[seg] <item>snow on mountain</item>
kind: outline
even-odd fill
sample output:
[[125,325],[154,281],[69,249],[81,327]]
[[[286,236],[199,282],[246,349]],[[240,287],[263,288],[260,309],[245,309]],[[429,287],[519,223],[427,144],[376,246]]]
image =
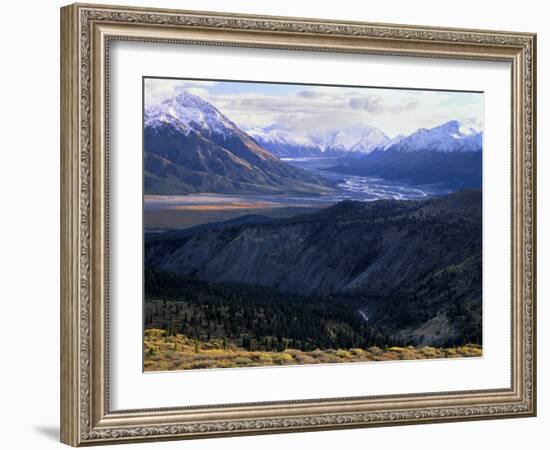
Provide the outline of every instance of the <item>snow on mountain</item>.
[[300,193],[317,194],[332,189],[332,183],[323,178],[284,162],[262,147],[210,103],[194,95],[184,92],[155,106],[147,107],[144,112],[145,192],[152,194],[179,194],[197,192],[236,193]]
[[203,134],[224,136],[235,132],[238,127],[232,122],[215,107],[209,103],[197,96],[185,91],[174,97],[168,99],[157,105],[146,107],[144,117],[146,127],[155,127],[163,123],[169,123],[177,127],[182,131],[194,130]]
[[[280,157],[318,156],[322,154],[338,154],[345,153],[368,154],[375,150],[411,152],[425,150],[448,152],[461,151],[480,151],[482,144],[482,133],[456,120],[452,120],[430,129],[423,128],[419,129],[407,137],[400,135],[390,140],[380,129],[366,124],[361,124],[304,135],[300,135],[274,125],[268,127],[247,129],[246,134],[271,154]],[[186,135],[192,130],[200,133],[205,136],[215,136],[222,141],[238,134],[245,139],[243,131],[215,107],[199,97],[184,91],[178,95],[154,106],[146,107],[144,114],[145,127],[156,128],[163,124],[170,124]]]
[[386,150],[392,146],[397,144],[407,137],[406,136],[401,134],[399,135],[398,135],[387,142],[382,146],[382,150]]
[[273,125],[265,128],[252,128],[246,132],[265,148],[280,157],[291,156],[297,157],[302,156],[318,156],[324,153],[337,153],[350,152],[366,154],[375,148],[388,142],[387,136],[379,129],[365,124],[357,124],[357,125],[299,136],[288,130],[279,128]]
[[273,128],[269,130],[259,128],[247,129],[247,133],[252,137],[266,143],[279,144],[285,144],[312,148],[316,147],[314,143],[308,137],[293,136],[289,131]]
[[387,151],[416,152],[414,151],[439,151],[444,152],[467,151],[480,151],[482,146],[482,133],[456,120],[452,120],[443,124],[430,129],[422,128],[405,138],[400,139],[394,143],[389,142],[383,149]]
[[375,127],[364,124],[358,124],[351,126],[329,131],[313,136],[312,139],[320,148],[324,152],[349,152],[368,153],[376,147],[386,143],[389,139],[382,131]]
[[380,130],[376,128],[372,127],[368,127],[364,135],[356,144],[351,147],[350,151],[355,152],[364,153],[368,153],[378,146],[383,145],[388,142],[388,137]]

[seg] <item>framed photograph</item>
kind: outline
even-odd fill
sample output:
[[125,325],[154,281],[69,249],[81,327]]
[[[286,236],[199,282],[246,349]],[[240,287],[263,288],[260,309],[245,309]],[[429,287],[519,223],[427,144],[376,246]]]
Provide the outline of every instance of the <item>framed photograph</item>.
[[99,444],[530,416],[536,415],[535,282],[536,271],[535,146],[536,35],[529,33],[457,29],[74,4],[61,9],[62,328],[61,333],[61,441],[74,446]]

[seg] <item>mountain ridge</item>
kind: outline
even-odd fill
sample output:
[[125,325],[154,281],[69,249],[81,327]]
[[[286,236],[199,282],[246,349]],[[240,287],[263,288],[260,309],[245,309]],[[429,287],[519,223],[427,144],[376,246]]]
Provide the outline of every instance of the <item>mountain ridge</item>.
[[295,136],[288,130],[272,125],[262,128],[252,128],[245,131],[259,143],[259,144],[278,157],[341,156],[348,154],[366,154],[390,140],[379,128],[363,123],[356,124],[336,129],[327,130],[320,132],[312,132],[305,136]]
[[[480,314],[481,298],[481,191],[463,191],[439,198],[417,201],[382,200],[368,203],[345,201],[315,213],[296,216],[291,218],[232,225],[189,233],[180,239],[163,240],[158,235],[145,246],[146,267],[211,283],[236,283],[269,287],[281,292],[306,296],[349,295],[361,300],[370,318],[396,333],[406,333],[399,338],[429,344],[445,342],[460,334],[452,323],[447,323],[447,332],[437,336],[418,335],[429,320],[448,321],[454,313],[451,307],[468,310],[475,315]],[[405,307],[399,299],[409,299]],[[426,289],[426,295],[415,296]],[[399,326],[392,325],[393,316]]]
[[329,182],[304,170],[288,165],[264,149],[211,104],[197,96],[184,92],[157,105],[146,108],[144,112],[144,185],[146,194],[179,194],[206,191],[222,193],[297,193],[320,194],[332,188]]
[[421,128],[408,135],[398,135],[391,139],[387,137],[383,131],[368,124],[360,123],[346,127],[310,133],[306,136],[294,136],[291,131],[272,125],[262,128],[251,128],[246,131],[253,139],[274,155],[280,157],[288,157],[366,155],[376,151],[416,151],[425,150],[449,152],[458,151],[477,151],[481,149],[483,133],[457,120],[451,120],[431,128]]
[[408,136],[396,138],[386,145],[375,148],[371,153],[349,163],[344,162],[329,169],[338,173],[361,176],[378,176],[386,179],[402,181],[417,185],[437,184],[456,190],[481,187],[482,183],[483,146],[483,133],[472,129],[468,129],[460,122],[455,120],[447,122],[431,129],[420,129]]
[[407,136],[402,137],[390,145],[380,146],[373,150],[412,152],[415,151],[436,151],[445,152],[468,151],[481,151],[482,143],[482,132],[479,132],[457,120],[452,120],[429,129],[425,128],[421,128]]

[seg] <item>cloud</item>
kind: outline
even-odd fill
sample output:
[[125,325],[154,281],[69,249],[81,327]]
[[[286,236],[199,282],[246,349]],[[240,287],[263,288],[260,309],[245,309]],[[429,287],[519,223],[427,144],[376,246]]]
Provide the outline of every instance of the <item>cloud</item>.
[[318,91],[312,90],[304,90],[299,92],[296,95],[300,97],[309,98],[317,98],[323,95]]
[[477,94],[435,91],[423,91],[400,89],[354,88],[326,86],[280,86],[257,83],[208,82],[189,80],[146,79],[145,93],[147,105],[155,104],[184,90],[199,96],[210,102],[243,129],[272,126],[293,132],[297,136],[306,136],[310,133],[359,124],[368,124],[379,128],[391,138],[399,134],[409,134],[420,128],[430,128],[450,120],[457,119],[479,130],[483,127],[483,94]]
[[475,129],[479,131],[483,130],[483,121],[481,118],[477,117],[463,117],[461,120],[464,124],[470,126]]
[[304,113],[292,113],[275,116],[274,121],[277,127],[291,132],[299,137],[306,137],[310,134],[320,133],[339,128],[344,128],[353,126],[359,123],[369,123],[368,118],[348,110],[338,114],[333,111],[319,111],[314,114]]
[[407,102],[392,106],[391,108],[391,112],[395,114],[397,114],[406,111],[415,109],[420,106],[420,102],[418,99],[414,99]]
[[203,98],[208,98],[209,94],[208,90],[202,87],[188,87],[190,88],[182,89],[178,88],[177,90],[179,91],[183,91],[184,90],[191,94],[196,95]]
[[196,95],[204,96],[204,97],[208,96],[208,87],[216,85],[218,82],[189,80],[169,79],[146,78],[144,82],[145,105],[150,106],[160,103],[166,99],[174,96],[185,90],[191,92],[195,89]]
[[372,114],[378,114],[392,112],[390,113],[396,114],[416,108],[420,105],[420,101],[416,99],[400,102],[389,106],[388,101],[378,96],[363,96],[361,97],[353,97],[349,99],[350,106],[354,109],[359,109],[367,111]]
[[364,96],[362,97],[353,97],[349,99],[349,105],[354,109],[361,109],[369,112],[375,114],[382,112],[387,110],[387,109],[382,98],[377,96]]

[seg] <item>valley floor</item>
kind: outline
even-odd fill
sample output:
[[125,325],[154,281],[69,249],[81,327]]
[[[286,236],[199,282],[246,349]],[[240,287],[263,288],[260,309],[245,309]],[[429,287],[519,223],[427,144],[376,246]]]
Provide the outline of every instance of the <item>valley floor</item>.
[[145,329],[144,340],[144,371],[155,371],[247,367],[316,364],[377,361],[477,357],[482,357],[482,347],[474,344],[448,348],[422,347],[391,347],[383,349],[375,346],[364,349],[357,348],[345,349],[332,349],[305,351],[294,349],[287,349],[281,352],[269,351],[250,351],[226,342],[221,339],[212,339],[206,342],[191,339],[182,334],[168,335],[163,329]]

